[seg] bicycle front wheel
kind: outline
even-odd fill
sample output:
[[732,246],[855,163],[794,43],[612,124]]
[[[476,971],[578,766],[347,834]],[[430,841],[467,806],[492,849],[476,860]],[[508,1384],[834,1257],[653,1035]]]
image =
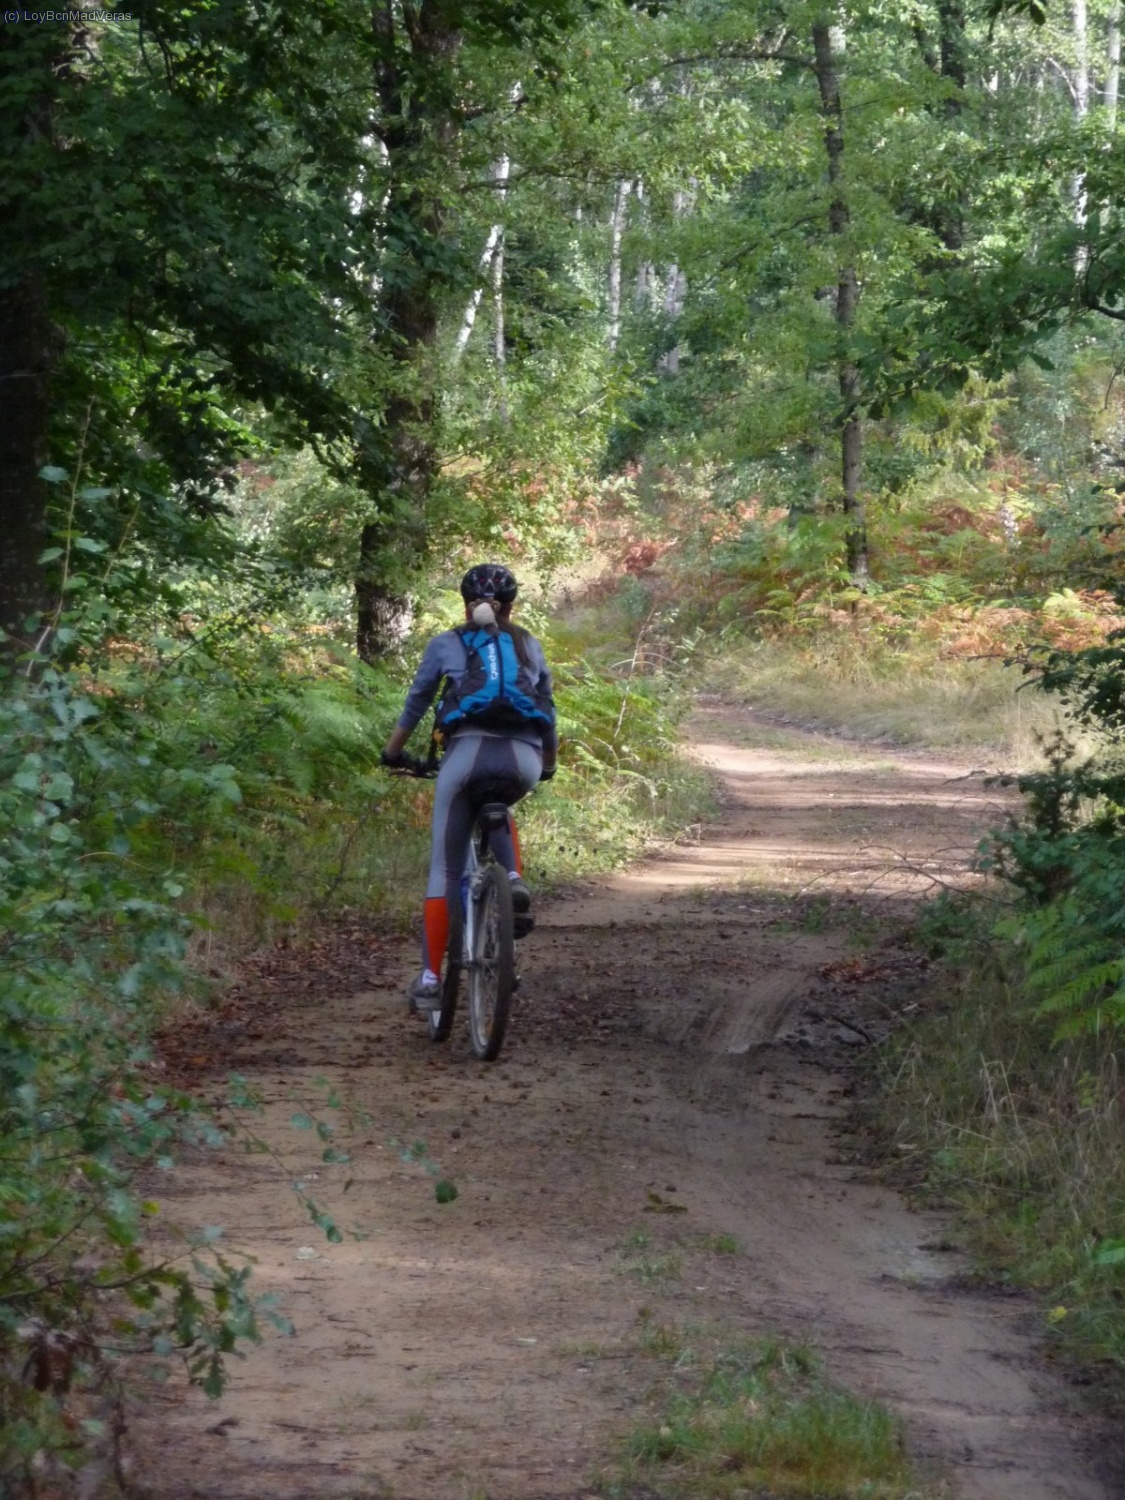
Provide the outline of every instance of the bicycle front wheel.
[[493,864],[482,870],[475,900],[475,918],[469,982],[469,1017],[472,1048],[479,1060],[492,1061],[499,1055],[508,1023],[515,980],[514,955],[514,920],[510,882],[505,871]]

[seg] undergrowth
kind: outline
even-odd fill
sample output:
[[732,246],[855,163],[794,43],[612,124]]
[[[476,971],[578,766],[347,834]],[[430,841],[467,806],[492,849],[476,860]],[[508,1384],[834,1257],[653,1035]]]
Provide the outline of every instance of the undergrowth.
[[932,992],[945,998],[884,1057],[880,1115],[892,1158],[925,1193],[956,1213],[973,1264],[980,1275],[1037,1293],[1049,1347],[1085,1378],[1106,1377],[1119,1400],[1125,1393],[1125,1101],[1117,1033],[1105,1029],[1059,1039],[1055,1019],[1040,1012],[1029,991],[1023,954],[991,937],[994,916],[979,907],[960,907],[931,937],[948,945],[943,977]]
[[[237,813],[199,836],[170,829],[201,915],[194,944],[210,966],[220,971],[233,955],[280,926],[302,929],[345,907],[395,921],[414,917],[428,862],[432,785],[388,776],[378,766],[378,754],[397,718],[409,677],[427,635],[455,623],[460,605],[445,597],[425,618],[398,660],[375,669],[354,663],[342,642],[292,630],[234,639],[229,648],[239,664],[217,675],[213,660],[196,660],[191,683],[177,682],[175,710],[161,717],[180,744],[204,743],[215,758],[232,764],[243,798]],[[521,803],[518,815],[529,876],[540,886],[610,869],[693,822],[710,803],[709,783],[678,754],[677,730],[688,701],[674,672],[633,671],[628,644],[609,640],[618,623],[592,618],[583,631],[555,632],[549,618],[531,617],[554,670],[560,730],[560,775]],[[425,722],[416,732],[414,747],[424,750]]]
[[1058,712],[1050,699],[1023,692],[1019,666],[1037,649],[1071,653],[1098,647],[1125,619],[1115,588],[1120,572],[1121,522],[1117,494],[1095,483],[1059,508],[1057,487],[995,453],[993,470],[954,472],[925,466],[903,491],[872,498],[867,514],[873,580],[860,591],[842,568],[843,518],[786,491],[752,466],[721,472],[659,465],[637,466],[617,482],[602,511],[603,541],[610,552],[618,591],[644,600],[635,610],[653,616],[652,644],[665,650],[701,631],[708,643],[697,674],[714,691],[808,723],[863,737],[988,753],[1009,768],[1037,763],[1037,737],[1052,732]]
[[151,1068],[149,1037],[163,1007],[185,980],[183,886],[155,829],[220,821],[239,793],[229,764],[185,757],[176,765],[163,758],[157,737],[118,703],[106,703],[79,674],[46,663],[29,678],[9,678],[0,725],[0,1263],[0,1494],[92,1493],[120,1467],[122,1358],[147,1356],[156,1366],[181,1359],[192,1379],[217,1395],[227,1354],[278,1315],[248,1288],[249,1267],[224,1257],[213,1233],[163,1234],[166,1248],[154,1249],[149,1230],[160,1208],[138,1190],[138,1173],[169,1167],[180,1144],[223,1144],[213,1121],[180,1093],[158,1086]]
[[1121,751],[1125,728],[1125,638],[1118,634],[1091,649],[1047,653],[1039,667],[1043,685],[1058,692],[1086,743],[1082,753],[1063,731],[1042,744],[1042,765],[1013,778],[1024,798],[1022,812],[982,842],[977,864],[993,878],[989,893],[929,912],[924,925],[947,967],[939,1013],[908,1033],[889,1069],[882,1114],[901,1158],[918,1163],[920,1181],[958,1210],[979,1268],[986,1274],[1035,1291],[1042,1300],[1051,1344],[1083,1378],[1105,1375],[1118,1401],[1125,1392],[1125,1098],[1120,1073],[1121,1028],[1125,1018],[1125,778]]

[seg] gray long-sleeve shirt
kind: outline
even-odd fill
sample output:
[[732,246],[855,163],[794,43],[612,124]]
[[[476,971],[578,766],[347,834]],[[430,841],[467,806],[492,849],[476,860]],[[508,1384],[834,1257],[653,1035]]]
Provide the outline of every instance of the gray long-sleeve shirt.
[[[398,728],[412,731],[422,719],[432,704],[442,681],[448,676],[457,684],[467,669],[468,655],[464,642],[456,630],[449,630],[431,639],[426,648],[407,695],[403,711],[398,721]],[[551,676],[541,644],[533,635],[525,634],[527,652],[537,688],[553,701]],[[529,726],[527,730],[506,731],[504,737],[523,741],[543,748],[551,756],[557,748],[557,732],[553,726],[541,735],[535,728]]]

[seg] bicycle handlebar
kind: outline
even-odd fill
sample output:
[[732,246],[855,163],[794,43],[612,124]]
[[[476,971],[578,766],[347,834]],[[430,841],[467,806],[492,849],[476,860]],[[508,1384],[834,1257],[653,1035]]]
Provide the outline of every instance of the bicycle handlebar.
[[423,759],[403,751],[399,760],[383,765],[392,775],[413,777],[419,779],[435,779],[438,773],[438,762],[433,759]]

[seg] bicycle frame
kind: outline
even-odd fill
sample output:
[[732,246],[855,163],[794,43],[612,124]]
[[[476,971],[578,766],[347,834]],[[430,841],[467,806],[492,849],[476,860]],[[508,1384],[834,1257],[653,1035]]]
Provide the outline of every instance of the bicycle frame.
[[463,923],[462,934],[462,965],[466,972],[471,972],[477,962],[472,957],[476,932],[477,903],[481,882],[481,871],[486,864],[495,862],[487,847],[491,825],[484,815],[502,807],[506,817],[508,810],[507,805],[498,803],[486,803],[481,805],[476,814],[462,875],[460,893]]
[[467,973],[471,971],[474,962],[472,958],[476,921],[476,896],[478,892],[481,861],[478,851],[478,841],[483,839],[484,831],[474,824],[461,880],[460,894],[462,917],[461,965]]

